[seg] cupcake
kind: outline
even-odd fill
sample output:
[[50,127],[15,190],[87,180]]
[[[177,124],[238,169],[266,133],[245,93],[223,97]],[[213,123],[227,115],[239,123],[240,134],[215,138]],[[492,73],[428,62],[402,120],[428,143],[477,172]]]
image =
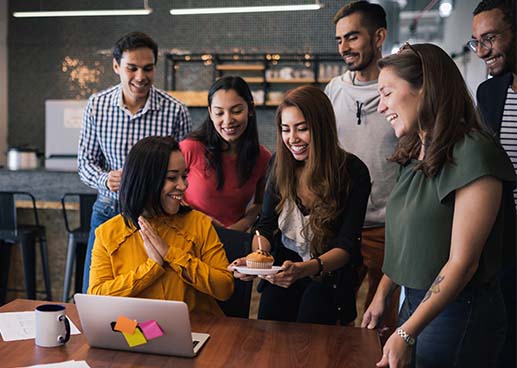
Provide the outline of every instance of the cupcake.
[[259,249],[254,252],[247,255],[246,258],[246,264],[248,268],[263,269],[271,269],[274,263],[274,259],[269,252]]

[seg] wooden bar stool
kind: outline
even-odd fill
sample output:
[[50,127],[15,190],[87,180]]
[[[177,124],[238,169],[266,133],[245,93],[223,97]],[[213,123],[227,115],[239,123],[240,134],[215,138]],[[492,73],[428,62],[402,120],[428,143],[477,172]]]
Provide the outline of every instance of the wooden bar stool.
[[[26,293],[29,299],[36,299],[36,241],[38,241],[40,246],[41,261],[45,288],[46,300],[52,300],[47,246],[45,231],[45,227],[40,225],[34,196],[27,192],[14,192],[0,191],[0,265],[1,269],[0,276],[0,304],[5,303],[7,288],[11,256],[11,245],[17,244],[20,246],[23,265],[24,280]],[[31,198],[34,221],[34,224],[19,224],[17,221],[17,216],[15,200],[19,195]]]
[[[62,208],[65,225],[68,235],[67,257],[66,261],[63,292],[62,297],[62,302],[68,302],[72,296],[70,290],[73,268],[75,263],[75,281],[74,292],[82,292],[83,271],[90,228],[90,222],[93,205],[96,199],[96,194],[82,193],[65,193],[61,199]],[[67,212],[66,205],[67,201],[74,198],[78,199],[79,209],[79,228],[71,229]]]

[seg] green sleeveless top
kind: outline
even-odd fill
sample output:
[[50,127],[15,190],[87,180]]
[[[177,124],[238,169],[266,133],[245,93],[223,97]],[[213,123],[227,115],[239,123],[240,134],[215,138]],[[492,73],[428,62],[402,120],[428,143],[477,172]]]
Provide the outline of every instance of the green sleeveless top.
[[405,166],[400,167],[399,176],[388,201],[386,216],[386,238],[383,271],[397,284],[416,289],[428,289],[444,265],[448,261],[451,243],[452,225],[456,190],[484,176],[494,176],[503,182],[503,200],[495,223],[488,238],[481,256],[479,266],[470,284],[479,285],[490,283],[501,265],[504,245],[515,249],[515,216],[513,211],[513,230],[504,217],[508,212],[505,206],[513,205],[510,195],[515,185],[516,177],[511,163],[505,152],[491,137],[479,132],[472,132],[455,145],[453,152],[454,163],[446,163],[438,174],[433,178],[426,177],[421,170],[413,170],[419,161],[413,160]]

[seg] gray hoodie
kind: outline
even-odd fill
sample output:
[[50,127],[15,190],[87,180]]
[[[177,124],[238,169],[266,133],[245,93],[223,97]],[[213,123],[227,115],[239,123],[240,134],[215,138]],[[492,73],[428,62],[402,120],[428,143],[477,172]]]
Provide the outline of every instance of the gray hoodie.
[[345,150],[358,156],[368,167],[372,181],[372,188],[367,209],[364,227],[384,226],[386,202],[395,182],[397,171],[397,165],[386,160],[395,150],[397,140],[390,125],[382,115],[377,112],[377,107],[380,99],[377,89],[377,81],[364,82],[354,81],[354,72],[347,71],[344,75],[333,78],[325,88],[325,92],[331,100],[336,115],[337,129],[340,144]]

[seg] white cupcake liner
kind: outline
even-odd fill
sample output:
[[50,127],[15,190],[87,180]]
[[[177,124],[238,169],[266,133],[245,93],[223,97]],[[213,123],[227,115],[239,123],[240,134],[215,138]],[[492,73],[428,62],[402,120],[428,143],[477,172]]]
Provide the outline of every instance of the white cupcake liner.
[[246,264],[248,268],[261,269],[271,269],[273,265],[273,261],[269,262],[263,262],[246,260]]

